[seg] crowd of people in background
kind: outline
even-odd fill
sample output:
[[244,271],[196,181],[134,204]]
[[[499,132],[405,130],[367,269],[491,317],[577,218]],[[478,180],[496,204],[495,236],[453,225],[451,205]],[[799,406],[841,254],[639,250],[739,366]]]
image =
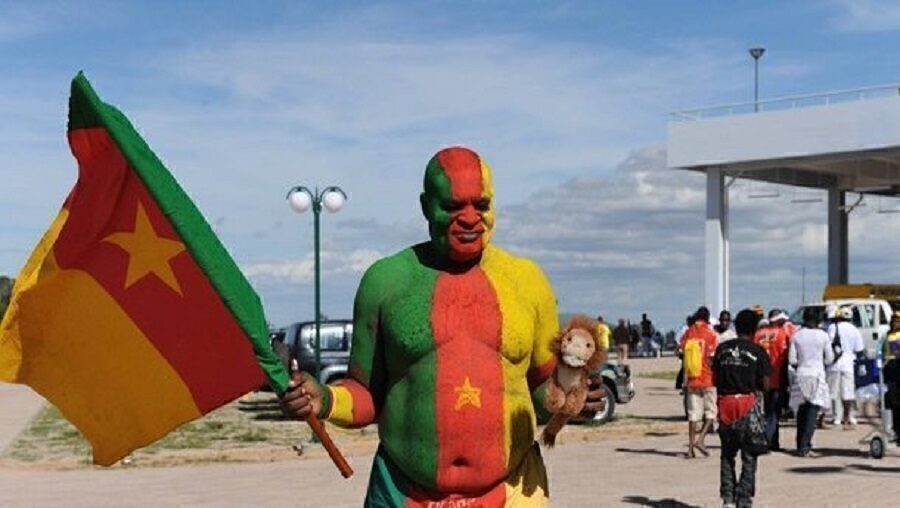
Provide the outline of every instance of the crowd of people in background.
[[[614,328],[610,329],[609,325],[604,320],[603,316],[596,316],[601,325],[601,335],[610,347],[614,346],[618,362],[623,365],[627,363],[628,357],[660,357],[665,347],[666,336],[657,329],[645,313],[640,321],[636,324],[623,318],[619,318]],[[669,334],[674,338],[674,333]]]
[[[832,425],[851,430],[858,422],[856,411],[856,380],[869,364],[862,335],[853,323],[852,309],[826,306],[824,320],[814,307],[805,308],[800,323],[794,323],[783,309],[773,308],[766,313],[760,305],[740,311],[735,318],[725,309],[713,320],[708,308],[702,307],[687,317],[681,329],[668,334],[681,363],[675,387],[682,391],[688,430],[687,458],[708,455],[706,436],[716,428],[721,441],[720,474],[720,494],[726,506],[751,506],[754,495],[757,458],[760,454],[782,450],[779,425],[788,412],[796,421],[794,452],[798,457],[816,457],[812,442],[816,430]],[[605,348],[615,347],[619,365],[627,367],[629,356],[660,356],[666,341],[645,312],[638,324],[620,318],[612,330],[599,315],[601,341]],[[888,388],[885,398],[893,423],[894,437],[900,445],[900,315],[900,311],[892,316],[890,330],[884,343],[884,380]],[[737,475],[736,460],[739,455],[741,459],[740,475]]]

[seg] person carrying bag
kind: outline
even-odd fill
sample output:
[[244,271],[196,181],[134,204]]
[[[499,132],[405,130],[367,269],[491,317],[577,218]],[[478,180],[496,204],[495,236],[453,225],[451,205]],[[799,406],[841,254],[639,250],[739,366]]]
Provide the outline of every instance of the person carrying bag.
[[[755,491],[755,480],[758,456],[768,453],[769,449],[764,413],[762,392],[767,389],[767,381],[772,372],[770,360],[765,350],[753,342],[759,315],[746,308],[738,314],[734,321],[738,338],[722,343],[717,347],[713,362],[713,375],[718,397],[719,435],[721,442],[720,478],[720,494],[725,506],[751,506]],[[735,459],[739,452],[741,459],[741,473],[738,480],[735,469]]]

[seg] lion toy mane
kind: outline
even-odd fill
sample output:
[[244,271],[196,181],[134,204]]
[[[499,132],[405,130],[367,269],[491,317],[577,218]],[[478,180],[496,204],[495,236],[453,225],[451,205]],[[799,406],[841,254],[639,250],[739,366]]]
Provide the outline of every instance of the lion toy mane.
[[549,448],[554,446],[557,435],[565,424],[583,410],[589,388],[589,377],[605,360],[605,353],[601,347],[598,322],[586,316],[579,315],[572,318],[568,324],[560,330],[553,340],[550,347],[556,358],[556,367],[548,382],[546,399],[543,406],[553,415],[543,430],[542,443]]

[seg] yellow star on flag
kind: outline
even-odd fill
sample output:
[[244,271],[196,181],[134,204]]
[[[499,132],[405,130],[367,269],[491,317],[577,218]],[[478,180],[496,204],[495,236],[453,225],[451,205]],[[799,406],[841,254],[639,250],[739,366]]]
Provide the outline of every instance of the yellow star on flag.
[[129,259],[125,285],[126,289],[150,273],[154,274],[164,283],[182,296],[181,288],[169,262],[174,257],[185,250],[185,246],[180,242],[161,237],[157,235],[143,207],[139,202],[137,208],[134,230],[130,232],[118,232],[105,237],[104,241],[112,243],[120,247],[128,253]]
[[477,408],[481,407],[480,397],[481,389],[472,386],[469,378],[467,375],[462,386],[453,388],[458,395],[458,398],[455,404],[454,409],[458,411],[466,405],[471,405]]

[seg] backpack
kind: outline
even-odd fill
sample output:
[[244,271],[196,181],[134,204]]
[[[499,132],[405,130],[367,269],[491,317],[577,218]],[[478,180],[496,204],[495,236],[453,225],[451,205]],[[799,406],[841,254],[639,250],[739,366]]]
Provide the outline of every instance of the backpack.
[[703,368],[703,343],[701,339],[697,339],[691,338],[686,341],[683,353],[683,357],[685,376],[689,379],[697,378],[701,376]]

